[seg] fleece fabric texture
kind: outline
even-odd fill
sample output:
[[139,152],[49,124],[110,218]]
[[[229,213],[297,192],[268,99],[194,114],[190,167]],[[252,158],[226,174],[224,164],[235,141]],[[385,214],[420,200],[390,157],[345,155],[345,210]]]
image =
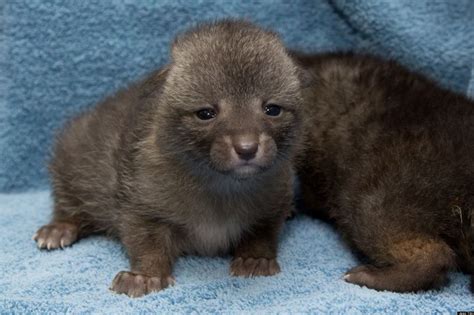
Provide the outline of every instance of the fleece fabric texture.
[[186,257],[179,260],[175,269],[176,287],[136,300],[112,294],[107,289],[116,272],[127,269],[128,261],[120,243],[100,237],[93,237],[82,240],[71,248],[50,253],[37,250],[30,238],[40,225],[47,223],[51,209],[45,166],[55,131],[65,120],[167,61],[169,44],[175,34],[200,21],[224,17],[245,17],[280,32],[288,46],[305,51],[355,50],[393,58],[435,79],[447,88],[474,96],[474,1],[468,0],[353,0],[261,0],[257,1],[117,0],[89,1],[29,0],[0,0],[0,193],[0,313],[172,313],[229,313],[242,312],[265,313],[421,313],[430,312],[453,313],[458,310],[474,310],[474,301],[468,290],[468,278],[458,273],[450,273],[450,285],[440,291],[415,294],[379,292],[347,284],[341,278],[343,272],[358,263],[332,228],[318,221],[302,216],[288,223],[281,237],[280,261],[282,273],[274,277],[250,279],[231,278],[228,274],[229,258]]
[[55,131],[71,116],[163,64],[167,61],[170,42],[175,34],[201,21],[225,17],[245,17],[280,32],[288,47],[315,52],[341,50],[353,50],[371,53],[395,59],[438,80],[442,85],[463,93],[467,93],[472,72],[474,49],[474,0],[397,0],[367,0],[353,1],[331,0],[271,0],[249,1],[230,0],[212,1],[161,0],[157,1],[145,0],[61,1],[57,0],[0,1],[1,16],[0,23],[0,191],[21,190],[47,187],[46,163]]

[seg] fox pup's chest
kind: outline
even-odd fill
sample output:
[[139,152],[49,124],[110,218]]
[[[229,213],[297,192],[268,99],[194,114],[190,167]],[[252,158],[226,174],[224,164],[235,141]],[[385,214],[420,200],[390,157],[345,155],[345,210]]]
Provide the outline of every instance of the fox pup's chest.
[[187,249],[188,252],[201,255],[212,256],[226,253],[233,247],[237,245],[248,225],[235,217],[229,217],[227,218],[204,218],[200,220],[196,220],[189,229]]

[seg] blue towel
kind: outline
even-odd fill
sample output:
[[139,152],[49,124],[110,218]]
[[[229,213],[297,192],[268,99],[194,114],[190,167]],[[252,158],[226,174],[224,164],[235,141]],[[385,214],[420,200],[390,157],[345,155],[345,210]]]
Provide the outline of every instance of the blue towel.
[[125,252],[119,243],[100,236],[85,238],[67,249],[48,252],[38,250],[31,237],[37,227],[47,222],[52,202],[47,192],[31,192],[5,195],[0,195],[0,283],[0,313],[96,313],[120,314],[155,313],[160,314],[183,313],[233,313],[238,312],[261,313],[338,313],[342,314],[399,313],[425,314],[435,312],[453,314],[460,310],[474,310],[474,300],[468,289],[468,277],[457,273],[450,274],[451,284],[439,292],[433,291],[415,294],[400,294],[389,292],[380,292],[346,283],[342,279],[343,272],[358,263],[331,227],[319,221],[302,216],[288,222],[281,236],[279,260],[283,272],[275,276],[249,279],[231,277],[228,273],[230,258],[187,257],[178,259],[174,271],[176,286],[138,299],[131,299],[124,295],[114,294],[107,289],[117,272],[129,268]]
[[116,272],[127,268],[128,262],[120,244],[102,237],[87,238],[68,249],[48,253],[37,250],[31,237],[37,228],[48,221],[51,205],[45,168],[55,130],[68,118],[167,61],[169,42],[176,33],[202,20],[231,16],[245,17],[279,31],[288,46],[306,51],[357,50],[395,59],[434,78],[447,88],[474,96],[474,29],[473,25],[474,1],[388,0],[344,1],[340,0],[266,0],[252,1],[224,0],[219,1],[129,0],[78,1],[10,0],[0,2],[0,193],[0,313],[100,313],[239,312],[272,313],[276,312],[347,313],[420,313],[437,311],[451,313],[460,310],[474,310],[474,300],[468,291],[468,278],[458,273],[450,274],[451,284],[440,291],[415,294],[380,292],[347,284],[341,280],[342,273],[358,263],[332,228],[318,221],[302,216],[288,222],[281,236],[280,254],[281,274],[270,278],[240,279],[228,277],[229,258],[186,257],[179,260],[174,272],[178,283],[173,288],[136,300],[110,293],[107,288]]

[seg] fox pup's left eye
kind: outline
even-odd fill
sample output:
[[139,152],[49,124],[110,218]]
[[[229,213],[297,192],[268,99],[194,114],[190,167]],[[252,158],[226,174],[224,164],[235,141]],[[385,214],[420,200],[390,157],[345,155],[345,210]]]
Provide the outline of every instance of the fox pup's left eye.
[[280,115],[282,111],[282,108],[279,106],[275,104],[267,104],[264,108],[264,113],[269,116],[273,116],[275,117]]
[[215,118],[217,114],[215,110],[211,109],[203,109],[196,112],[196,116],[201,120],[209,120]]

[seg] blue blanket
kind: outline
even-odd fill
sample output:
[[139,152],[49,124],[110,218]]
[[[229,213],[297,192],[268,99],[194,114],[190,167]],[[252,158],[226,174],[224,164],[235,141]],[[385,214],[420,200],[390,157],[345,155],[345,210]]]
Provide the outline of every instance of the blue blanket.
[[207,258],[189,257],[180,259],[175,270],[177,286],[135,301],[109,293],[107,287],[117,271],[127,268],[127,259],[119,243],[100,237],[85,239],[68,249],[49,253],[38,251],[30,237],[40,225],[47,222],[51,207],[45,168],[55,130],[69,117],[166,62],[169,43],[175,34],[199,21],[228,16],[246,17],[280,32],[288,46],[306,51],[356,50],[393,58],[432,77],[448,88],[474,96],[474,29],[473,24],[474,0],[424,0],[366,0],[354,1],[332,0],[270,0],[248,1],[229,0],[213,1],[155,0],[53,1],[36,0],[0,1],[0,238],[3,244],[0,248],[0,313],[53,313],[222,312],[284,312],[389,313],[438,311],[452,313],[457,310],[474,310],[474,300],[468,292],[466,276],[452,272],[450,285],[441,291],[416,294],[400,294],[375,291],[347,284],[340,279],[344,271],[358,263],[330,226],[303,216],[289,222],[282,233],[280,260],[283,272],[272,278],[238,279],[227,276],[229,258]]
[[67,249],[50,252],[39,251],[31,237],[37,227],[47,222],[51,204],[48,193],[43,192],[0,195],[0,238],[2,242],[0,249],[0,314],[15,312],[22,313],[99,313],[118,314],[155,313],[159,314],[182,313],[233,313],[237,312],[262,313],[338,313],[342,314],[399,313],[425,314],[435,312],[454,314],[456,310],[474,310],[474,300],[468,289],[468,277],[457,273],[450,274],[451,284],[442,290],[415,294],[400,294],[388,292],[379,292],[349,284],[342,280],[343,272],[358,263],[331,227],[321,222],[302,216],[288,222],[281,236],[279,259],[283,272],[273,277],[262,277],[251,279],[235,278],[228,275],[230,257],[216,258],[192,257],[180,258],[175,267],[176,285],[161,292],[133,300],[124,295],[114,294],[107,289],[117,271],[129,268],[126,254],[119,243],[99,236],[84,239]]

